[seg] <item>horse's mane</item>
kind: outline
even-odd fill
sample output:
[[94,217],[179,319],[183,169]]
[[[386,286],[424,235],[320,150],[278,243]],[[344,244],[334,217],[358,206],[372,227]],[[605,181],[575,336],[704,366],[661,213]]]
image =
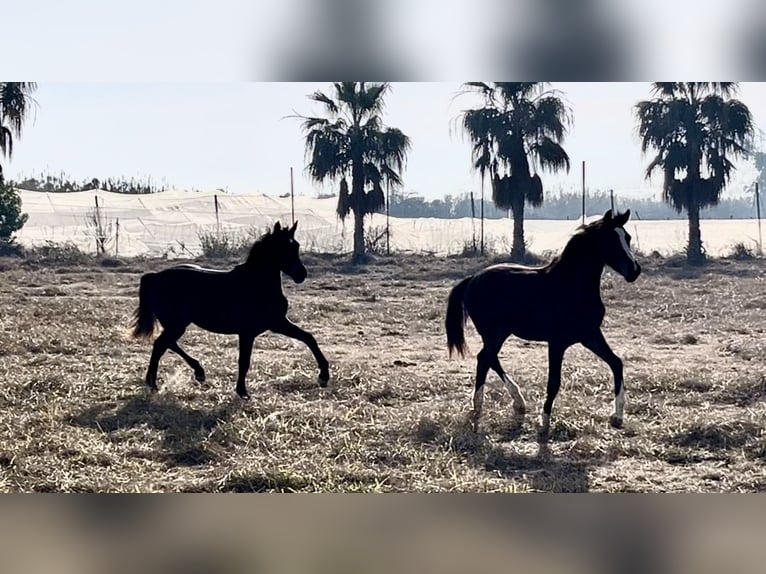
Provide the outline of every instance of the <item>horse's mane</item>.
[[595,232],[603,228],[603,219],[599,219],[588,223],[580,224],[575,230],[568,240],[561,253],[553,258],[544,268],[548,271],[557,265],[564,259],[568,259],[571,254],[577,250],[583,242]]
[[268,251],[271,240],[274,236],[273,230],[269,230],[254,242],[250,250],[245,263],[249,265],[255,263],[264,259],[264,257]]

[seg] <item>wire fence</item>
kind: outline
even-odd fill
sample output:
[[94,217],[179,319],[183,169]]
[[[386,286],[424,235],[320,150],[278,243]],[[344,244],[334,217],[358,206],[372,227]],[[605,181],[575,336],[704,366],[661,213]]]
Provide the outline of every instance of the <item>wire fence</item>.
[[[202,254],[201,237],[210,235],[233,238],[250,238],[259,235],[278,221],[290,225],[293,215],[299,223],[297,237],[305,251],[327,253],[350,253],[353,245],[353,221],[340,222],[335,212],[336,198],[319,199],[300,196],[279,198],[260,194],[239,195],[199,192],[168,192],[146,195],[127,195],[100,191],[50,193],[21,190],[22,208],[30,217],[18,236],[22,244],[29,246],[71,243],[83,251],[125,256],[188,257]],[[389,242],[391,252],[411,252],[450,255],[472,251],[479,243],[480,219],[399,218],[391,217],[387,234],[385,214],[376,214],[366,218],[368,248],[381,252]],[[688,224],[685,220],[632,221],[627,225],[636,249],[647,254],[655,251],[665,256],[682,251],[688,238]],[[703,242],[708,253],[716,256],[730,253],[737,243],[758,250],[757,220],[731,220],[701,220]],[[544,220],[526,220],[525,233],[528,249],[536,253],[558,252],[580,221]],[[512,223],[510,219],[484,220],[484,244],[489,253],[509,253],[511,244]]]

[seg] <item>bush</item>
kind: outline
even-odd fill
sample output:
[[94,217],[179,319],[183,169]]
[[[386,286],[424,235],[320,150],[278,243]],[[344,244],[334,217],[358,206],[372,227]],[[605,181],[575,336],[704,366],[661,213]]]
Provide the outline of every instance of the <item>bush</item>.
[[364,235],[365,253],[372,255],[386,255],[386,242],[387,230],[385,226],[370,226]]
[[254,234],[252,230],[248,233],[238,233],[231,231],[222,231],[218,232],[206,231],[201,231],[198,235],[203,255],[208,258],[215,259],[224,259],[244,256],[250,248],[254,240]]
[[730,257],[736,260],[749,260],[755,258],[755,254],[752,248],[749,247],[742,242],[737,242],[739,243],[734,244]]
[[70,242],[60,243],[56,243],[48,241],[42,245],[29,249],[25,250],[25,258],[29,261],[35,263],[58,264],[63,264],[70,265],[83,263],[92,260],[92,257],[84,253],[74,244]]
[[3,181],[0,175],[0,243],[9,246],[15,244],[14,234],[21,229],[28,219],[28,215],[21,212],[21,200],[17,192]]
[[0,257],[19,257],[23,256],[24,252],[23,248],[18,243],[14,242],[9,242],[0,240]]

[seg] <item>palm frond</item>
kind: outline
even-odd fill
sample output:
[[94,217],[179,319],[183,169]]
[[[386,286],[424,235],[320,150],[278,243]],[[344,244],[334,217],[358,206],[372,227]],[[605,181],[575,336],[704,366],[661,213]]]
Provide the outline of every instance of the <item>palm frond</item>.
[[359,92],[359,100],[361,108],[366,114],[380,114],[383,110],[385,100],[385,96],[390,90],[390,83],[382,83],[380,84],[373,84],[369,86],[362,84],[362,88]]
[[17,137],[20,136],[22,128],[36,102],[32,97],[32,93],[36,90],[36,83],[32,82],[0,82],[0,121],[7,124]]
[[373,182],[372,189],[365,194],[365,211],[368,213],[372,213],[379,212],[385,205],[385,196],[379,180]]
[[571,126],[572,120],[572,116],[571,112],[560,98],[553,96],[548,96],[536,100],[532,113],[532,126],[536,131],[554,139],[555,141],[559,142],[563,141],[567,128]]
[[564,168],[568,173],[570,167],[570,161],[568,155],[562,146],[548,137],[544,137],[531,146],[530,150],[534,155],[539,163],[541,168],[551,171],[557,171]]
[[351,210],[351,203],[348,185],[345,177],[341,179],[340,184],[336,212],[340,219],[343,220],[347,217]]
[[317,102],[322,103],[327,111],[331,116],[336,116],[339,112],[339,107],[337,103],[331,98],[325,94],[321,91],[316,91],[312,94],[308,96],[310,99]]
[[10,129],[5,126],[0,125],[0,151],[5,157],[11,158],[13,150],[13,138]]
[[525,199],[532,207],[539,207],[543,205],[544,197],[543,186],[542,181],[538,174],[534,174],[530,180]]
[[463,85],[464,91],[460,93],[474,93],[482,96],[488,105],[493,105],[495,102],[495,90],[488,82],[465,82]]
[[543,82],[494,82],[494,86],[504,100],[509,102],[513,102],[521,100],[528,100],[536,94],[540,93],[544,87]]

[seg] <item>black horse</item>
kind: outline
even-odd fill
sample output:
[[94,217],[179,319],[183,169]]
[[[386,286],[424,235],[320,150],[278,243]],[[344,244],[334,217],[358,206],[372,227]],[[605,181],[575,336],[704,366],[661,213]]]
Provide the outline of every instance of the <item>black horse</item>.
[[542,432],[547,433],[553,404],[560,387],[562,361],[566,349],[579,342],[608,364],[614,375],[614,411],[609,422],[616,427],[621,427],[625,402],[622,361],[611,350],[601,331],[605,308],[600,296],[600,281],[605,264],[619,273],[629,282],[635,281],[642,270],[630,248],[630,236],[623,227],[630,217],[630,211],[614,216],[609,209],[601,219],[580,227],[568,242],[560,256],[547,265],[535,267],[507,264],[493,265],[462,281],[453,288],[449,296],[446,318],[447,341],[450,354],[455,350],[463,357],[467,349],[464,334],[465,321],[470,317],[483,341],[483,347],[477,357],[477,368],[472,417],[474,430],[477,429],[483,403],[483,388],[489,368],[493,369],[508,387],[513,397],[515,413],[525,413],[525,402],[518,385],[505,373],[499,362],[498,354],[506,339],[512,334],[527,340],[548,342],[549,369],[546,398],[541,419]]
[[282,271],[299,284],[305,280],[307,272],[299,257],[299,244],[294,238],[297,222],[290,228],[282,228],[278,221],[273,229],[255,242],[246,261],[228,271],[206,269],[195,265],[183,264],[155,273],[151,272],[143,275],[140,282],[139,305],[135,313],[133,336],[137,338],[150,337],[158,320],[164,330],[155,340],[145,380],[151,390],[157,391],[157,370],[160,359],[168,348],[183,358],[193,370],[196,380],[204,383],[205,373],[199,362],[184,352],[177,342],[189,325],[193,323],[210,332],[239,335],[239,355],[236,391],[244,400],[249,398],[245,380],[250,364],[254,339],[267,330],[301,341],[312,351],[320,370],[319,385],[325,388],[329,380],[329,365],[313,336],[290,321],[286,316],[288,302],[282,291],[281,276]]

